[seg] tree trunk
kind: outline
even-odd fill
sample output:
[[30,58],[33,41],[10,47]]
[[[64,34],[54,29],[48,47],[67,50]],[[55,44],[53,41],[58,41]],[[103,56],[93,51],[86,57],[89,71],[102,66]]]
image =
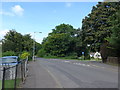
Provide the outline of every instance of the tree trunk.
[[105,63],[107,62],[107,57],[108,57],[107,53],[108,55],[107,50],[107,43],[103,43],[100,47],[100,51],[102,59],[102,62]]

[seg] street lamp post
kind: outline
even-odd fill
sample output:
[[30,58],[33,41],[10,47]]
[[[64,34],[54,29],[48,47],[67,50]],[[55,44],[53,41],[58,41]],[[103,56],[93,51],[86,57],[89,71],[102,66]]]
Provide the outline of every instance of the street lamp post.
[[[2,42],[0,40],[0,57],[2,57]],[[0,63],[1,63],[1,62],[0,61]]]
[[[90,48],[89,49],[89,53],[88,51],[89,54],[89,58],[90,56]],[[90,44],[87,44],[87,46],[90,47]]]
[[33,61],[35,61],[35,33],[43,33],[41,32],[34,32],[33,41]]

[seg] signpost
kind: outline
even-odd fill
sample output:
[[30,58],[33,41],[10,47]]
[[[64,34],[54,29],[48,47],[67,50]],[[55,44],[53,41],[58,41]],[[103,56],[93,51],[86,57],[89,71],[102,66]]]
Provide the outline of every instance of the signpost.
[[34,32],[33,41],[33,61],[35,61],[35,33],[43,33],[41,32]]
[[82,52],[82,55],[84,55],[84,52]]
[[82,52],[83,57],[84,55],[84,61],[85,59],[84,52]]

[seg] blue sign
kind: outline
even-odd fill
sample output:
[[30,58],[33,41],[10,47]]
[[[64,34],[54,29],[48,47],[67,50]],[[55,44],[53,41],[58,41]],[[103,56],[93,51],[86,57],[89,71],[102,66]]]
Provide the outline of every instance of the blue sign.
[[84,52],[82,52],[82,55],[84,55]]

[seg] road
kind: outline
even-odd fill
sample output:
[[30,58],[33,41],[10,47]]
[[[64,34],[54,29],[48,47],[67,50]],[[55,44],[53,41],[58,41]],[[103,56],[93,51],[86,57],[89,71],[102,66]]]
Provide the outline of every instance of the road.
[[52,59],[48,59],[38,58],[37,59],[35,62],[31,62],[29,66],[29,73],[25,83],[23,86],[23,88],[118,88],[118,68],[114,66],[107,65],[99,62],[93,61],[87,61],[69,60]]

